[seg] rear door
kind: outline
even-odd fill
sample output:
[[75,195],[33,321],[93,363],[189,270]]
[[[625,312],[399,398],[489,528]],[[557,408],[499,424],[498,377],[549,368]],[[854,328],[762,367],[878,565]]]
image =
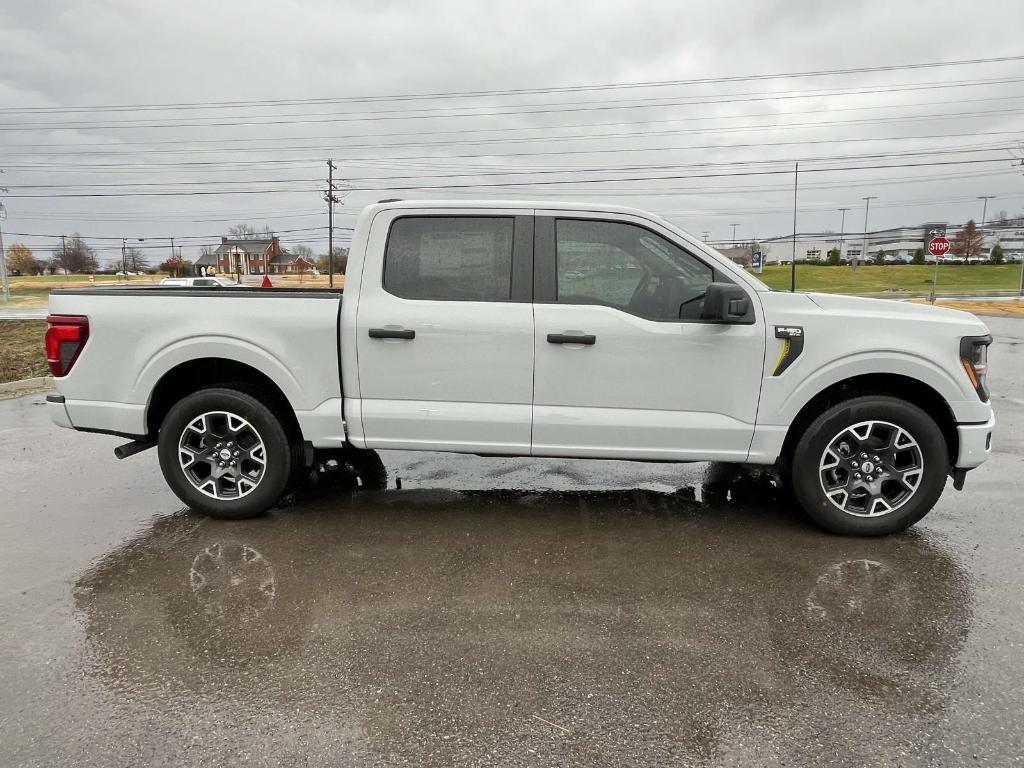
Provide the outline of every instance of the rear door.
[[534,333],[531,294],[533,219],[530,211],[501,209],[438,210],[427,213],[384,210],[374,218],[366,253],[384,253],[384,259],[367,259],[360,284],[356,324],[361,418],[367,448],[410,448],[469,452],[528,454],[530,446],[533,382]]
[[752,440],[765,352],[764,325],[756,295],[748,289],[757,317],[753,325],[714,325],[700,320],[704,292],[712,281],[733,281],[710,261],[691,252],[654,223],[638,217],[537,211],[535,257],[537,282],[535,290],[536,353],[533,455],[682,460],[745,460]]

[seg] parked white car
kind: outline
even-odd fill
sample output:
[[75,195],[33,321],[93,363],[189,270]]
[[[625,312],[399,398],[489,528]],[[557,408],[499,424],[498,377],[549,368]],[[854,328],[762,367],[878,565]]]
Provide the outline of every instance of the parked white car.
[[166,286],[190,288],[208,288],[229,287],[233,288],[241,286],[235,280],[228,278],[209,276],[211,277],[191,277],[165,278],[160,281],[160,286]]
[[177,291],[165,287],[62,290],[51,292],[47,355],[60,394],[47,397],[54,421],[61,426],[130,437],[120,457],[157,444],[163,475],[176,494],[192,508],[223,519],[256,516],[277,502],[294,475],[325,452],[356,459],[368,449],[406,449],[492,455],[744,463],[774,468],[812,518],[830,531],[858,535],[886,534],[909,527],[933,508],[950,476],[959,490],[967,471],[986,461],[995,423],[986,385],[988,329],[969,313],[895,301],[774,291],[701,241],[653,215],[622,207],[549,203],[400,201],[368,206],[359,218],[349,255],[344,302],[338,290],[249,289]]

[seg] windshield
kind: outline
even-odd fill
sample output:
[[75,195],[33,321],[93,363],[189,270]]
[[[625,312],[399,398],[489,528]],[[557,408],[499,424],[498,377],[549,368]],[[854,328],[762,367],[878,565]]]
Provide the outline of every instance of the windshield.
[[226,278],[219,278],[218,281],[222,286],[236,286],[239,284],[235,280]]

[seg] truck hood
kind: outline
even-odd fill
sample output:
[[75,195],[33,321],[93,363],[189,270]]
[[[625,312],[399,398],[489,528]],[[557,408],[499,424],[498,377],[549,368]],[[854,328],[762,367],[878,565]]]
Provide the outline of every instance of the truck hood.
[[945,325],[966,335],[987,335],[988,330],[984,323],[971,313],[952,309],[897,300],[868,298],[853,296],[818,293],[807,293],[807,297],[818,306],[831,314],[847,315],[851,317],[863,317],[867,316],[896,321],[911,321]]

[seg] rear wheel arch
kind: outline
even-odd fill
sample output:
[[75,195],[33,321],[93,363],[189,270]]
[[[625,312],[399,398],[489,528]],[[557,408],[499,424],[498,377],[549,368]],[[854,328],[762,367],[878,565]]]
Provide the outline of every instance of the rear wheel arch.
[[816,394],[802,407],[788,429],[779,460],[785,464],[790,462],[799,439],[816,418],[836,404],[862,396],[889,396],[914,404],[923,410],[936,422],[944,438],[951,463],[956,460],[959,449],[959,439],[956,420],[948,404],[941,394],[929,385],[917,379],[899,374],[878,373],[854,376],[830,385]]
[[247,364],[224,358],[200,358],[180,364],[169,370],[159,379],[150,396],[146,414],[147,433],[152,437],[157,434],[164,419],[176,403],[185,397],[202,389],[221,387],[244,392],[261,401],[278,414],[291,440],[301,445],[303,440],[302,433],[292,405],[280,387],[266,374]]

